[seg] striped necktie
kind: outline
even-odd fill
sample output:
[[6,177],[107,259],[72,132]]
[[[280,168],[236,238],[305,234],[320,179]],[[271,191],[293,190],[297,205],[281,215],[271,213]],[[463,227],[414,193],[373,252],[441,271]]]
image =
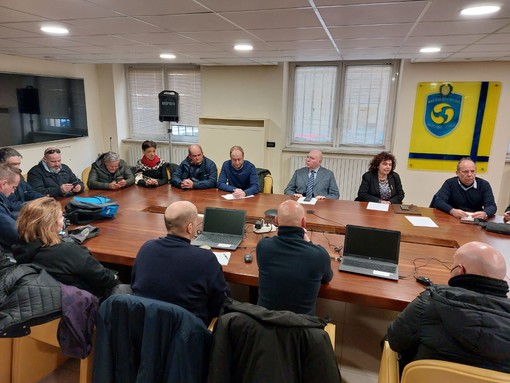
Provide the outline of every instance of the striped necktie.
[[313,189],[315,174],[315,170],[311,170],[307,184],[306,191],[306,197],[308,198],[312,198],[313,196]]

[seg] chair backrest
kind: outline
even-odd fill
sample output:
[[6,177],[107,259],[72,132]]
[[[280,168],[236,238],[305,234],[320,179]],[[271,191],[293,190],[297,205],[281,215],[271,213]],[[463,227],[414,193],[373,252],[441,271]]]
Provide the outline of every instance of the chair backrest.
[[263,181],[264,182],[263,189],[263,193],[268,193],[272,194],[273,192],[273,179],[271,175],[269,174],[268,174],[264,176]]
[[[223,307],[224,312],[218,319],[213,335],[214,339],[209,371],[209,383],[221,383],[229,381],[287,381],[291,382],[300,381],[311,383],[340,383],[340,375],[332,346],[333,338],[321,326],[320,319],[284,311],[272,311],[259,306],[242,303],[234,303]],[[233,309],[238,311],[227,312]]]
[[91,170],[91,166],[87,166],[82,172],[81,179],[84,185],[84,189],[87,190],[89,189],[87,184],[88,182],[89,175]]
[[379,372],[378,379],[378,383],[399,383],[399,366],[397,357],[397,353],[391,349],[388,341],[385,341],[384,344],[383,351],[381,359]]
[[211,334],[203,322],[197,317],[181,307],[170,303],[127,294],[111,295],[101,304],[97,318],[97,325],[94,365],[94,381],[120,381],[175,382],[206,382],[210,348],[212,339]]
[[510,374],[482,368],[456,363],[444,361],[424,359],[415,361],[408,364],[403,370],[401,383],[428,383],[432,382],[463,383],[506,383],[510,382]]

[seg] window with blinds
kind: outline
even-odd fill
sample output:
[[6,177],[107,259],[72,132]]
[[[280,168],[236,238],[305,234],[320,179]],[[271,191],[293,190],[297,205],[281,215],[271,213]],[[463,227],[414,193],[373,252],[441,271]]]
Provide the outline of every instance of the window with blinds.
[[159,122],[159,105],[158,94],[163,90],[171,90],[179,93],[179,124],[172,124],[172,142],[198,142],[198,121],[200,112],[201,84],[200,67],[185,67],[185,68],[166,66],[149,67],[143,66],[127,66],[128,91],[131,116],[131,139],[149,139],[163,141],[168,140],[168,134],[169,122]]
[[396,88],[396,78],[397,62],[372,62],[362,63],[295,64],[291,71],[293,77],[292,86],[292,122],[289,146],[302,145],[328,147],[360,152],[383,149],[388,149],[391,141]]

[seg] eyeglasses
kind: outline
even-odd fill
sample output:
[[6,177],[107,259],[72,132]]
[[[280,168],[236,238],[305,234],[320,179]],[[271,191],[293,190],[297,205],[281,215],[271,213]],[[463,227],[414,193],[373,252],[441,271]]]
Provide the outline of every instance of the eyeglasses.
[[459,267],[461,267],[460,263],[459,265],[457,265],[450,269],[450,273],[454,271],[452,270],[454,270]]
[[61,153],[60,149],[56,148],[54,149],[47,149],[44,153],[44,155],[52,154],[56,153],[60,154]]

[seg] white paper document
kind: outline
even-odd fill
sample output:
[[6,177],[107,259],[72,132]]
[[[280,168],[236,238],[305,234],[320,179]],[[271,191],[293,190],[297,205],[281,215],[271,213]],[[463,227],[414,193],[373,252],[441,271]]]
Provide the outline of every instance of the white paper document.
[[297,201],[298,203],[303,204],[315,205],[317,201],[317,199],[315,198],[313,198],[309,201],[305,201],[305,198],[307,197],[300,197]]
[[389,209],[390,204],[379,203],[373,202],[369,202],[367,206],[367,210],[371,210],[384,211],[386,212],[390,210]]
[[252,195],[241,197],[234,197],[234,195],[232,194],[226,194],[221,196],[227,200],[242,199],[247,198],[251,198],[255,196],[253,195]]
[[217,259],[220,264],[220,265],[224,266],[228,265],[228,264],[231,254],[230,252],[213,252],[217,258]]
[[429,217],[417,216],[406,216],[404,217],[414,225],[412,226],[429,227],[438,227],[436,223],[430,218]]

